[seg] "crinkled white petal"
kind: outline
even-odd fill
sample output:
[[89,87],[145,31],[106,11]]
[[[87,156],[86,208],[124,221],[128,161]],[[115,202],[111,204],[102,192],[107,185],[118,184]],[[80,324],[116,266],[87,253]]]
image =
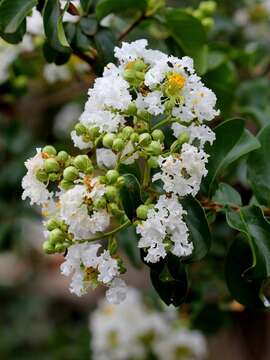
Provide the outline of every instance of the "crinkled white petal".
[[112,150],[103,148],[101,148],[96,150],[96,158],[97,164],[99,168],[103,168],[104,167],[110,169],[115,167],[117,159],[117,157]]

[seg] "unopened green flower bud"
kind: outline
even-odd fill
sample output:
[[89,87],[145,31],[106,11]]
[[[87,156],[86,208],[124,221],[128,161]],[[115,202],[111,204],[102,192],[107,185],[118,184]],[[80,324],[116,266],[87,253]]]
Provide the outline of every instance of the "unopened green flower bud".
[[48,174],[45,170],[41,169],[39,169],[36,174],[37,181],[38,179],[41,182],[47,182],[48,180]]
[[135,78],[136,71],[132,69],[126,69],[123,74],[124,79],[129,82],[133,81]]
[[203,19],[202,18],[202,22],[203,26],[204,26],[209,30],[211,30],[214,26],[214,22],[213,18],[208,17]]
[[112,184],[116,182],[118,177],[119,177],[119,174],[117,170],[109,170],[106,174],[106,179],[108,184]]
[[65,151],[60,151],[57,155],[57,160],[62,163],[65,163],[69,158],[69,154]]
[[44,161],[44,168],[47,173],[56,173],[58,172],[60,168],[59,164],[56,159],[52,158],[49,158]]
[[93,173],[94,169],[93,165],[92,164],[88,166],[84,172],[85,172],[85,174],[89,175]]
[[43,242],[42,247],[44,252],[48,254],[51,254],[55,252],[54,245],[49,242],[51,241],[46,240],[48,241]]
[[151,137],[149,133],[143,133],[139,135],[139,144],[143,146],[145,146],[149,145],[151,141]]
[[163,131],[159,129],[155,129],[152,133],[151,135],[152,135],[153,140],[154,140],[158,141],[163,142],[165,137]]
[[135,133],[131,134],[130,139],[133,143],[137,143],[139,140],[139,134],[134,132]]
[[192,14],[192,15],[198,19],[202,19],[204,15],[203,14],[201,10],[199,9],[197,9],[193,11]]
[[87,155],[79,155],[74,158],[73,163],[77,169],[83,172],[85,172],[85,171],[88,167],[92,165],[91,162],[91,161]]
[[48,180],[52,182],[54,182],[60,179],[60,174],[56,173],[50,173],[48,176]]
[[142,133],[148,131],[148,125],[145,121],[142,120],[136,121],[135,127],[136,125],[136,130],[138,133]]
[[147,218],[147,214],[149,209],[148,206],[144,205],[140,205],[136,210],[136,214],[139,219],[141,219],[145,220]]
[[109,148],[111,148],[113,144],[113,142],[115,138],[115,134],[109,133],[110,134],[105,134],[102,141],[104,147]]
[[106,184],[107,181],[105,176],[101,175],[100,177],[99,175],[99,182],[102,184]]
[[105,197],[106,197],[108,201],[113,201],[117,196],[117,190],[115,186],[107,186],[106,189],[105,193]]
[[146,111],[141,110],[141,111],[138,112],[138,116],[143,120],[147,122],[149,122],[150,118],[150,114]]
[[125,142],[120,138],[116,138],[113,142],[112,149],[117,152],[121,151],[123,150],[125,146]]
[[51,230],[49,236],[49,241],[53,244],[60,243],[58,242],[63,242],[65,239],[65,234],[58,228]]
[[66,191],[70,189],[74,186],[73,182],[71,182],[67,180],[63,179],[60,183],[60,187],[64,190],[66,190]]
[[129,105],[127,110],[126,111],[127,115],[134,116],[132,115],[136,115],[137,111],[137,108],[135,103],[133,102],[132,101]]
[[87,128],[82,124],[80,122],[76,124],[74,128],[76,133],[78,136],[83,135],[87,132]]
[[42,152],[48,154],[50,156],[55,156],[57,152],[55,148],[54,147],[50,145],[46,145],[42,150]]
[[169,111],[173,110],[172,109],[175,105],[175,100],[176,99],[173,98],[169,99],[169,100],[165,102],[165,110]]
[[55,246],[55,251],[59,253],[63,252],[67,249],[66,248],[65,244],[57,243]]
[[71,182],[75,181],[78,177],[79,175],[79,171],[73,166],[69,166],[64,170],[63,174],[64,180],[70,181]]
[[151,142],[147,148],[147,151],[154,155],[160,155],[162,151],[162,147],[159,141],[151,141]]
[[181,145],[189,141],[190,136],[189,135],[187,132],[182,133],[180,136],[179,136],[177,140],[179,145]]
[[119,209],[118,205],[115,203],[111,203],[108,205],[108,209],[110,213],[111,212],[114,216],[122,215],[123,211]]
[[137,71],[141,71],[145,70],[146,66],[146,65],[142,59],[138,59],[134,61],[133,68]]
[[95,200],[93,206],[94,204],[94,208],[98,209],[102,209],[105,208],[107,203],[104,197],[101,197]]
[[59,227],[60,224],[58,223],[60,222],[55,219],[53,218],[51,219],[47,222],[46,227],[49,231],[51,231]]
[[209,16],[213,15],[215,13],[217,5],[215,1],[204,1],[200,3],[199,8],[203,13],[204,15]]
[[131,135],[134,131],[132,127],[131,126],[127,126],[123,128],[122,132],[124,139],[129,139]]
[[99,128],[97,127],[92,127],[88,130],[90,139],[93,140],[98,136],[99,136],[100,132],[99,134]]
[[159,166],[158,159],[157,157],[151,156],[148,160],[148,164],[150,168],[157,168]]

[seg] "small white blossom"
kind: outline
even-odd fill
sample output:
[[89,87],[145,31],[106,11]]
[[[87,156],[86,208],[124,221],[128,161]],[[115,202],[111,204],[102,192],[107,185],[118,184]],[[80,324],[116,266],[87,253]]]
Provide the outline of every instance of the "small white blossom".
[[147,254],[145,258],[146,261],[154,263],[165,257],[167,253],[165,246],[165,242],[168,237],[172,243],[172,247],[170,251],[175,255],[180,257],[183,256],[187,256],[191,254],[193,249],[193,244],[188,239],[188,230],[187,226],[183,220],[183,216],[187,213],[174,195],[170,199],[164,195],[162,195],[153,209],[148,210],[147,219],[137,226],[137,233],[141,235],[138,245],[139,248],[143,248],[147,250]]
[[96,158],[97,164],[99,168],[103,168],[104,167],[110,169],[115,167],[117,159],[117,157],[112,150],[104,148],[101,148],[96,150]]
[[162,94],[160,91],[153,91],[146,95],[147,96],[141,96],[143,95],[139,94],[135,102],[138,110],[148,111],[150,114],[155,115],[155,116],[163,113],[164,111],[164,106],[161,100]]
[[53,195],[47,189],[45,184],[39,181],[36,177],[37,171],[43,168],[44,161],[42,157],[41,149],[37,149],[37,154],[33,157],[29,159],[24,163],[27,169],[27,174],[23,177],[22,182],[22,187],[24,190],[22,196],[23,201],[28,197],[30,198],[30,204],[32,205],[34,204],[41,205],[48,202]]
[[119,278],[115,278],[112,282],[109,289],[106,292],[106,297],[109,303],[114,304],[119,304],[123,302],[126,298],[127,294],[127,289],[128,289],[126,284],[123,280]]
[[74,129],[71,133],[71,139],[73,140],[74,146],[82,150],[87,149],[89,149],[93,147],[93,145],[92,141],[89,141],[85,142],[82,138],[82,137],[77,135],[75,130]]
[[206,125],[198,125],[192,124],[189,126],[185,126],[175,122],[175,123],[172,124],[172,129],[175,137],[178,138],[181,134],[186,133],[189,135],[189,143],[191,143],[192,144],[196,139],[197,141],[198,139],[200,148],[204,147],[205,143],[210,142],[211,146],[215,139],[215,133]]
[[71,79],[71,75],[70,71],[66,65],[61,65],[61,66],[53,64],[46,64],[44,67],[43,71],[43,75],[47,82],[51,84],[52,84],[58,81],[67,81]]

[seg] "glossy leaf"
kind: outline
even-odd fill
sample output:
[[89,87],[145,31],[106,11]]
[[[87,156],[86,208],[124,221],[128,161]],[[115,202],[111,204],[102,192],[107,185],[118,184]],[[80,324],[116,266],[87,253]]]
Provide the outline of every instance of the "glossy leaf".
[[192,242],[194,246],[193,251],[191,255],[188,259],[188,261],[198,261],[202,259],[206,255],[210,248],[211,244],[211,235],[209,229],[208,223],[206,218],[205,213],[199,202],[194,198],[190,196],[190,197],[183,198],[181,202],[184,208],[187,212],[185,219],[187,225],[189,229],[189,237]]
[[268,206],[270,205],[270,165],[269,156],[270,134],[270,125],[264,127],[258,135],[258,140],[260,141],[261,147],[249,155],[248,162],[247,161],[248,169],[248,179],[251,185],[253,191],[258,201],[262,204]]
[[120,231],[116,234],[116,238],[119,245],[125,252],[129,259],[132,264],[137,267],[140,267],[142,263],[140,257],[140,252],[138,246],[139,237],[136,233],[135,227],[132,225]]
[[245,235],[249,242],[249,245],[252,251],[253,260],[252,265],[245,273],[245,276],[249,279],[255,279],[262,280],[270,276],[270,244],[269,240],[270,228],[270,223],[266,219],[261,209],[257,206],[254,205],[249,207],[244,207],[237,212],[229,211],[227,213],[227,221],[230,226]]
[[167,11],[165,18],[167,26],[171,34],[171,35],[180,46],[186,54],[190,56],[194,59],[196,68],[199,73],[204,73],[206,69],[207,63],[207,48],[206,44],[207,38],[205,29],[199,20],[183,10],[179,9],[171,9]]
[[219,204],[224,206],[229,205],[237,205],[241,206],[242,202],[240,194],[231,186],[225,183],[220,183],[213,197],[213,201],[217,202]]
[[36,0],[11,0],[13,1],[7,0],[2,0],[0,3],[0,27],[1,31],[8,34],[12,34],[16,32],[24,20],[31,10],[39,2]]
[[88,14],[91,7],[93,3],[93,0],[80,0],[80,3],[83,10],[86,14]]
[[14,44],[20,43],[21,42],[26,31],[26,21],[25,18],[18,28],[17,31],[11,34],[0,31],[0,37],[1,37],[6,41],[9,43]]
[[131,0],[100,0],[97,5],[95,9],[96,16],[98,20],[100,20],[106,16],[111,13],[120,13],[128,9],[129,10],[137,10],[143,12],[145,11],[147,5],[147,1],[145,0],[135,0],[137,1]]
[[249,307],[263,307],[263,304],[259,296],[261,285],[260,281],[247,281],[243,275],[247,269],[252,266],[252,252],[247,242],[243,238],[239,237],[235,239],[230,248],[226,258],[225,269],[225,275],[228,288],[233,298],[242,304]]
[[135,217],[136,213],[136,208],[142,203],[141,200],[140,185],[137,179],[134,175],[130,174],[125,174],[123,175],[122,175],[125,181],[125,184],[121,187],[120,191],[119,191],[123,207],[129,219],[131,220]]
[[115,60],[114,55],[114,48],[117,42],[116,39],[111,31],[106,29],[102,29],[98,31],[94,37],[95,42],[98,53],[97,60],[97,64],[96,68],[97,72],[101,74],[103,71],[104,65],[105,67],[108,63],[116,61]]

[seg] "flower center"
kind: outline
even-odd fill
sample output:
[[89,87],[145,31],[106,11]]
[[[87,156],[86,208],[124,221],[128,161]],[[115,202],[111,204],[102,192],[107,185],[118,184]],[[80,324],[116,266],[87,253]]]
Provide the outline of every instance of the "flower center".
[[169,74],[167,78],[168,84],[171,88],[176,88],[174,89],[180,90],[184,87],[186,80],[184,76],[180,74],[176,73]]

